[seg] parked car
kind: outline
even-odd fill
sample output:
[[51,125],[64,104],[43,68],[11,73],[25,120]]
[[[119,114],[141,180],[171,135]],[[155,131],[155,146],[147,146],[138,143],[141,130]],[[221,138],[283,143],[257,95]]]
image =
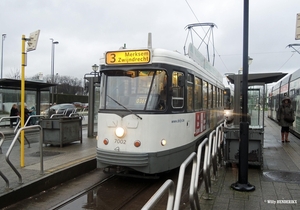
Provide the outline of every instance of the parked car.
[[76,106],[74,104],[70,104],[64,103],[66,104],[58,104],[54,105],[42,112],[42,114],[47,116],[49,117],[54,114],[63,114],[67,116],[68,116],[72,113],[76,112]]
[[82,103],[80,102],[73,102],[74,105],[78,108],[82,108]]
[[86,110],[88,110],[89,106],[89,104],[87,103],[83,103],[82,108]]

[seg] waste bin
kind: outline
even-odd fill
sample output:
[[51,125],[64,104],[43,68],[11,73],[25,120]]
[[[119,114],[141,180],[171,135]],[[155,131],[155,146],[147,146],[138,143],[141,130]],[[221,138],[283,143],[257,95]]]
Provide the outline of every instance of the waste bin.
[[76,141],[80,141],[81,144],[82,142],[82,118],[80,117],[64,117],[60,118],[41,119],[40,124],[43,129],[43,138],[44,144],[60,145],[60,147],[62,147],[64,143],[65,144]]
[[[263,148],[264,132],[264,128],[260,126],[249,126],[248,151],[248,164],[251,165],[259,165],[262,169],[263,167]],[[224,139],[225,137],[224,146],[224,159],[225,163],[238,163],[239,161],[239,152],[240,134],[240,130],[239,126],[231,126],[233,127],[228,127],[224,128]]]

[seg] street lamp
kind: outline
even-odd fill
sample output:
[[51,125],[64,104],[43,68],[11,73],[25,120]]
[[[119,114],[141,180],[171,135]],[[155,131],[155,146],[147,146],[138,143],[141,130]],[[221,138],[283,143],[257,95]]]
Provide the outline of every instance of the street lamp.
[[92,66],[92,69],[94,72],[96,76],[96,72],[98,71],[99,66],[95,64]]
[[[248,58],[248,66],[250,66],[253,60],[253,57],[252,59],[249,55]],[[243,74],[243,68],[241,68],[238,70],[238,74]]]
[[97,72],[99,67],[96,63],[92,67],[92,72],[84,76],[84,79],[88,80],[88,101],[89,105],[88,114],[88,134],[87,132],[88,137],[93,137],[95,128],[93,127],[95,126],[94,119],[96,119],[95,116],[95,98],[96,100],[95,93],[95,84],[98,80],[97,76]]
[[[54,41],[54,39],[52,38],[49,39],[52,41],[51,45],[52,43],[51,56],[51,83],[54,83],[54,56],[55,48],[55,44],[59,44],[59,42],[58,41]],[[54,102],[54,89],[52,85],[51,89],[52,97],[52,106]]]
[[253,60],[254,59],[249,56],[248,57],[248,66],[250,66],[252,64]]
[[6,34],[2,34],[2,40],[1,55],[1,80],[3,77],[3,44],[6,37]]

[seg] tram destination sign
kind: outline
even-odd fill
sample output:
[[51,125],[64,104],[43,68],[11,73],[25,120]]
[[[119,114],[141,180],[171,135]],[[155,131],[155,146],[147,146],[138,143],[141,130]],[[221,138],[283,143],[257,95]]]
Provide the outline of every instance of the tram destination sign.
[[106,52],[105,59],[106,64],[109,65],[131,64],[145,64],[150,63],[150,59],[151,55],[150,50],[125,50],[121,51],[110,51]]

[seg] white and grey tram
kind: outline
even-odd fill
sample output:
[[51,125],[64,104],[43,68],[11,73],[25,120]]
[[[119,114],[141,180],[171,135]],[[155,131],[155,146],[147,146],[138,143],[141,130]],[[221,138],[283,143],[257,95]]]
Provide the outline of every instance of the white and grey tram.
[[[190,48],[193,52],[195,60],[176,52],[163,49],[146,48],[142,49],[124,49],[106,52],[100,60],[100,104],[98,112],[97,161],[97,168],[103,168],[115,166],[127,168],[148,174],[154,174],[167,171],[178,167],[196,148],[203,139],[224,120],[223,93],[224,88],[221,75],[201,56],[204,60],[195,57],[195,50],[191,44]],[[208,68],[201,67],[201,62]]]

